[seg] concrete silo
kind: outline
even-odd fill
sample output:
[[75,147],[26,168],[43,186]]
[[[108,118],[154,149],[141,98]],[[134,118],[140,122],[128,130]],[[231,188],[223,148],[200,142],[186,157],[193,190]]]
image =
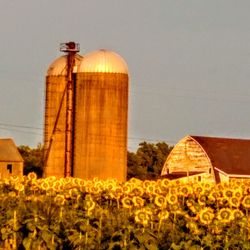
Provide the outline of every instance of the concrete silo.
[[102,179],[115,178],[121,181],[126,180],[127,166],[127,146],[128,100],[128,69],[125,61],[117,54],[113,52],[105,50],[100,50],[88,54],[82,58],[76,54],[70,57],[74,59],[70,64],[69,55],[58,58],[48,69],[46,80],[45,128],[44,138],[45,150],[45,166],[44,177],[54,175],[58,177],[72,176],[85,179],[92,179],[95,177]]
[[102,179],[111,178],[115,178],[123,182],[126,178],[127,168],[127,131],[128,109],[128,69],[125,61],[117,54],[113,52],[105,50],[101,50],[86,54],[79,65],[76,78],[75,103],[74,145],[73,176],[87,179],[91,179],[95,177]]
[[[64,177],[65,175],[65,152],[67,147],[66,143],[67,133],[66,134],[67,126],[66,122],[67,112],[67,89],[69,80],[68,77],[69,72],[68,69],[69,59],[68,61],[69,55],[65,56],[62,56],[57,59],[49,66],[46,77],[45,110],[44,135],[44,158],[45,162],[44,171],[44,176],[48,176],[55,175],[53,176]],[[78,55],[73,55],[74,67],[82,58]],[[71,72],[71,73],[73,77],[73,72]]]

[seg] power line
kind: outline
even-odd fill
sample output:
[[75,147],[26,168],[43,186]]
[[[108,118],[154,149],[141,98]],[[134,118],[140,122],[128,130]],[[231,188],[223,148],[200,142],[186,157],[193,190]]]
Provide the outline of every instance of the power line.
[[5,126],[17,128],[33,129],[36,130],[43,130],[43,128],[39,127],[26,126],[22,125],[16,125],[5,123],[0,123],[0,126]]
[[[195,95],[176,94],[172,94],[167,92],[162,92],[160,93],[152,91],[130,91],[130,94],[134,95],[135,94],[139,94],[137,93],[150,95],[161,96],[163,97],[168,96],[178,98],[188,98],[194,100],[211,101],[228,102],[238,102],[242,103],[246,102],[250,102],[250,99],[228,99],[224,97],[213,97],[203,96],[199,94]],[[242,95],[248,97],[250,96],[244,95]]]
[[[43,130],[42,128],[30,126],[16,125],[5,123],[0,123],[0,130],[12,131],[21,133],[30,134],[38,135],[42,136],[44,134],[31,131],[26,131],[18,129],[14,129],[17,128],[31,129],[38,130]],[[171,143],[175,144],[176,142],[177,141],[169,140],[165,140],[157,138],[152,138],[140,137],[136,137],[132,136],[134,137],[128,137],[128,141],[138,141],[135,143],[139,142],[139,143],[144,141],[149,142],[157,142],[167,141],[167,143]],[[5,126],[8,126],[8,128],[5,128]],[[99,135],[96,134],[97,138]]]
[[139,141],[140,139],[141,143],[143,141],[149,142],[147,141],[152,142],[162,142],[166,141],[167,143],[171,143],[176,144],[176,141],[170,140],[158,139],[154,138],[153,140],[153,138],[137,137],[128,137],[128,140],[132,141],[130,140],[132,140],[136,141],[135,140]]
[[26,131],[15,129],[10,128],[6,128],[0,127],[0,130],[11,131],[22,133],[31,134],[39,135],[42,136],[43,134],[30,131]]

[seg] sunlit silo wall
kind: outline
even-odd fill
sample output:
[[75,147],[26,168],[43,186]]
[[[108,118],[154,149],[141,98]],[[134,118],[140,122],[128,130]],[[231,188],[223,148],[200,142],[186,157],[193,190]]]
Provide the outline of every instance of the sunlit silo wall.
[[127,131],[128,97],[128,70],[125,61],[116,53],[104,50],[100,50],[89,54],[84,57],[80,64],[76,78],[75,101],[74,149],[73,170],[73,176],[87,179],[91,179],[97,177],[101,179],[112,178],[116,178],[121,181],[126,180],[127,164]]
[[[44,139],[44,148],[45,150],[44,155],[45,161],[44,176],[51,176],[64,177],[65,147],[65,139],[66,117],[66,97],[67,75],[67,56],[62,56],[55,60],[49,67],[46,78],[45,109]],[[79,61],[79,57],[76,57],[76,60]]]

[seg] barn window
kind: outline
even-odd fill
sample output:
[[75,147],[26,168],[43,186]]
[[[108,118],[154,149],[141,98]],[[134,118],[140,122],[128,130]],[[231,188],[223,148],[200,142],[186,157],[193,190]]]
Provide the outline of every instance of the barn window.
[[7,169],[11,175],[12,172],[12,164],[7,164]]

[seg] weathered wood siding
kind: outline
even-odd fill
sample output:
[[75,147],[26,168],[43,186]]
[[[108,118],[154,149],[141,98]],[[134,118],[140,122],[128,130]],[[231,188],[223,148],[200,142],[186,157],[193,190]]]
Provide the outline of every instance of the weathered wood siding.
[[[209,159],[204,151],[198,143],[194,140],[191,137],[187,136],[178,143],[171,152],[167,159],[165,163],[162,171],[162,175],[172,174],[177,173],[187,173],[187,176],[189,176],[189,173],[196,174],[204,173],[208,173],[210,177],[213,173],[212,166]],[[195,176],[191,178],[196,178]]]
[[182,183],[191,183],[204,182],[208,182],[215,183],[215,180],[212,174],[206,173],[202,173],[200,174],[194,174],[196,175],[189,176],[178,178],[178,182],[179,181]]
[[[22,176],[23,174],[23,162],[0,162],[0,178],[7,178],[11,176]],[[10,166],[8,170],[8,165],[11,166],[11,170],[10,171]]]

